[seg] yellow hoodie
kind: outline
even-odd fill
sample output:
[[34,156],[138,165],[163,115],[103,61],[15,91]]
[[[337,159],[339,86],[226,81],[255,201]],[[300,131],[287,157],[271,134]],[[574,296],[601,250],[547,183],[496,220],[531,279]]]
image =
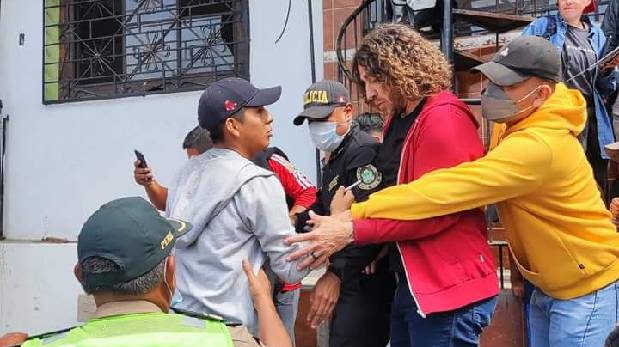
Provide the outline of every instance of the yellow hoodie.
[[397,220],[415,220],[444,215],[496,203],[502,223],[506,229],[511,250],[523,275],[537,287],[552,297],[559,299],[570,299],[590,293],[619,279],[619,237],[601,198],[583,150],[576,137],[583,130],[586,118],[586,102],[578,91],[569,89],[563,84],[558,84],[552,96],[530,116],[507,129],[501,136],[498,145],[483,158],[451,168],[434,171],[408,184],[390,187],[371,195],[366,202],[352,205],[353,218],[385,218]]

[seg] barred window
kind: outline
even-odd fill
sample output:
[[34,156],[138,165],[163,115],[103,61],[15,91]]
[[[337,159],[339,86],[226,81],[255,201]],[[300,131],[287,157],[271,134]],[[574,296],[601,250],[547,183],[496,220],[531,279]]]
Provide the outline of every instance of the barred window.
[[45,0],[44,19],[43,103],[49,103],[110,98],[157,93],[165,93],[203,89],[209,82],[232,76],[248,78],[249,62],[248,0]]

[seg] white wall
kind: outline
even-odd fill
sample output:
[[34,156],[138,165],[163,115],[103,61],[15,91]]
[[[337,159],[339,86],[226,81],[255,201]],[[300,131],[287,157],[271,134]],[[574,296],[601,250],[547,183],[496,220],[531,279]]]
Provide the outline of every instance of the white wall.
[[[85,219],[104,202],[122,196],[143,195],[141,188],[135,185],[132,178],[133,148],[141,149],[161,183],[169,182],[185,158],[180,146],[185,134],[196,124],[196,108],[200,92],[193,92],[43,106],[41,101],[42,37],[42,0],[2,0],[0,27],[0,97],[4,102],[4,113],[10,115],[7,151],[7,172],[5,192],[5,237],[15,242],[0,242],[0,331],[19,330],[37,332],[60,328],[75,323],[75,303],[79,289],[68,269],[75,259],[75,245],[48,245],[34,242],[46,236],[63,237],[74,241]],[[286,33],[278,44],[273,44],[283,27],[288,0],[250,0],[251,63],[250,78],[257,87],[283,85],[282,99],[270,108],[275,118],[274,144],[285,150],[295,164],[311,177],[315,176],[314,152],[306,129],[292,126],[292,117],[301,111],[302,92],[310,83],[309,44],[307,2],[294,0]],[[314,14],[316,57],[322,57],[322,1],[314,0]],[[25,46],[18,46],[19,33],[25,33]],[[322,59],[317,59],[318,80],[322,75]]]
[[[309,43],[309,30],[307,0],[292,0],[291,13],[286,31],[276,46],[274,42],[282,30],[288,4],[288,0],[255,0],[250,2],[251,21],[250,25],[252,50],[251,78],[257,86],[273,86],[279,84],[283,85],[282,96],[278,103],[269,108],[274,118],[274,137],[273,144],[281,148],[290,156],[293,163],[315,181],[315,149],[309,137],[307,126],[292,126],[292,118],[302,111],[302,95],[311,82]],[[321,80],[323,75],[322,0],[312,0],[313,17],[315,32],[314,37],[317,74],[317,80]],[[279,6],[265,6],[274,2]],[[300,83],[284,83],[293,80]]]
[[77,295],[81,292],[81,288],[73,276],[73,268],[75,264],[76,254],[75,244],[39,244],[20,242],[12,243],[0,243],[0,336],[6,331],[25,331],[35,334],[67,328],[76,324],[77,300]]

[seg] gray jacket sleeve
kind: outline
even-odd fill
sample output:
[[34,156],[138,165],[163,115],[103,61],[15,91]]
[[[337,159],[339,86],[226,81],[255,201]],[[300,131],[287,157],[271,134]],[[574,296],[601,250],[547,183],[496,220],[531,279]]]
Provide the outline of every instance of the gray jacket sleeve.
[[282,186],[275,176],[256,177],[245,183],[234,197],[235,202],[243,223],[257,238],[263,251],[268,257],[271,268],[276,275],[285,282],[294,283],[299,282],[308,274],[309,270],[297,271],[297,262],[290,262],[285,259],[289,254],[298,248],[298,246],[288,246],[283,242],[286,237],[296,234],[288,215],[288,211]]

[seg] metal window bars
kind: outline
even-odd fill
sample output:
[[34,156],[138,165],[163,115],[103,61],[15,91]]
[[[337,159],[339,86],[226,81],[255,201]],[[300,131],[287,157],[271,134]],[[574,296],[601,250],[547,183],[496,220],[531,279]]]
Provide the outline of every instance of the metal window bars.
[[110,98],[157,93],[165,93],[203,89],[208,83],[225,77],[236,76],[249,78],[249,29],[247,0],[45,0],[44,7],[43,82],[43,103],[49,103]]

